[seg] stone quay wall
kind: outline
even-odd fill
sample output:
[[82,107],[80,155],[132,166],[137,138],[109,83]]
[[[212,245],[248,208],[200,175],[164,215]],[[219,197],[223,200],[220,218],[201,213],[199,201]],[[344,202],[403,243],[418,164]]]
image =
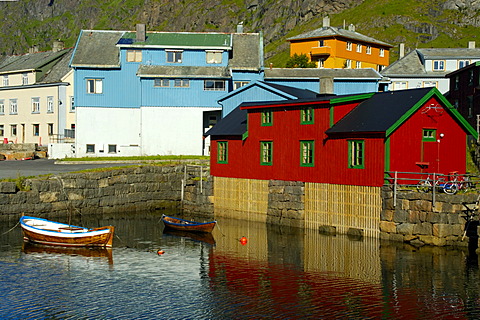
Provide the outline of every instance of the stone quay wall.
[[[185,169],[185,165],[164,166],[158,165],[143,165],[135,167],[115,168],[106,170],[63,174],[52,176],[29,179],[18,179],[14,181],[0,182],[0,219],[17,219],[21,214],[52,217],[65,215],[70,212],[85,214],[98,214],[120,212],[137,212],[161,209],[182,210],[191,211],[198,214],[213,215],[213,205],[209,196],[212,188],[212,183],[208,167],[194,166]],[[198,174],[202,169],[203,179]]]

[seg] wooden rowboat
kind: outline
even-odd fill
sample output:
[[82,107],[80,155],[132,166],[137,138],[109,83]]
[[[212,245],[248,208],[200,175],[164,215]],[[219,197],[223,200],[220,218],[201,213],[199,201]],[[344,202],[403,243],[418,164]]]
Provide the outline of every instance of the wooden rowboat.
[[25,241],[47,245],[61,246],[84,247],[112,247],[114,230],[114,226],[108,226],[92,229],[51,221],[37,217],[21,216],[20,221]]
[[212,232],[216,224],[216,221],[204,222],[204,223],[187,220],[182,219],[168,216],[162,214],[162,220],[164,223],[166,228],[169,228],[175,230],[194,232],[204,232],[208,233]]

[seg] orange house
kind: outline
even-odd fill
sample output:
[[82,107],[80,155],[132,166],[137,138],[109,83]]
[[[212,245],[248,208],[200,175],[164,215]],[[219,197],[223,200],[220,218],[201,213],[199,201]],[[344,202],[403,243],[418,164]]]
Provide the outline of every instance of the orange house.
[[299,54],[305,54],[313,61],[317,63],[317,67],[322,68],[372,68],[378,71],[389,65],[389,51],[393,46],[389,44],[361,34],[356,32],[351,24],[348,29],[332,27],[331,28],[329,18],[325,17],[323,21],[323,27],[288,39],[286,40],[290,42],[290,55]]

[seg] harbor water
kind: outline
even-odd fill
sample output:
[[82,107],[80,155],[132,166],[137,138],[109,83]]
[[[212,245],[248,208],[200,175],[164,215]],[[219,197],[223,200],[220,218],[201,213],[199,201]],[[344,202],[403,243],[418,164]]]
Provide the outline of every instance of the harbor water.
[[[326,236],[312,230],[274,226],[261,223],[219,218],[217,226],[211,235],[198,235],[167,232],[160,219],[162,212],[74,217],[74,224],[90,227],[114,225],[116,234],[113,249],[75,249],[47,247],[24,243],[17,220],[0,222],[0,319],[322,319],[480,319],[480,290],[478,261],[475,251],[467,248],[415,247],[400,243],[383,242],[377,239],[340,236]],[[193,217],[197,222],[205,219]]]

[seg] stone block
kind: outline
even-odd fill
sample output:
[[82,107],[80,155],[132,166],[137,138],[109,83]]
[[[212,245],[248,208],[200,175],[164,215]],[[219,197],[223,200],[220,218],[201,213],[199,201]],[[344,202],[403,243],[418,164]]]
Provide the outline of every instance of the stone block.
[[399,223],[403,223],[408,221],[409,213],[407,210],[397,209],[396,209],[393,217],[393,221]]
[[413,234],[424,235],[433,235],[433,229],[432,224],[428,222],[424,222],[424,223],[415,224],[413,230]]
[[431,201],[423,200],[415,200],[410,203],[410,208],[411,210],[422,211],[432,211],[432,205]]
[[381,212],[380,219],[384,221],[393,221],[394,214],[394,210],[382,210]]
[[398,232],[397,231],[396,224],[393,222],[384,221],[380,221],[379,226],[381,232],[394,233]]
[[433,236],[441,238],[445,238],[452,235],[452,225],[448,224],[433,224],[432,227]]
[[336,227],[332,226],[322,225],[324,226],[319,226],[319,228],[318,230],[320,234],[329,235],[336,235]]
[[396,224],[397,232],[397,233],[405,235],[409,235],[413,234],[414,226],[414,224],[408,223],[401,223],[397,225]]
[[14,182],[0,182],[0,193],[16,193],[16,183]]
[[59,192],[43,192],[39,194],[40,201],[49,203],[58,201]]
[[420,241],[427,245],[438,246],[444,246],[447,244],[447,240],[445,238],[441,238],[433,236],[427,235],[420,235],[419,238]]

